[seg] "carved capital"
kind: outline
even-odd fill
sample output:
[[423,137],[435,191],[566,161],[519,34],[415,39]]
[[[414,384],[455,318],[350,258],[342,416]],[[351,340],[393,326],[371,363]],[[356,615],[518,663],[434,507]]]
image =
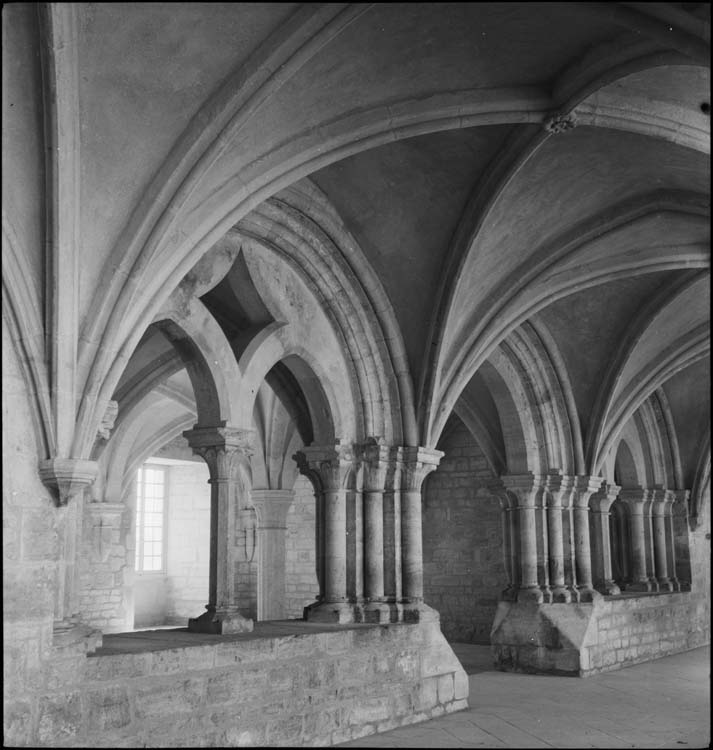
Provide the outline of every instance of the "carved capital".
[[301,473],[308,477],[325,491],[333,491],[351,488],[358,467],[359,449],[352,444],[337,443],[333,446],[310,446],[304,448],[293,456]]
[[257,529],[283,529],[287,527],[286,518],[294,498],[294,490],[252,489],[251,494],[251,501],[257,515]]
[[608,513],[613,503],[618,496],[621,490],[620,486],[610,483],[604,483],[596,492],[592,494],[589,500],[589,507],[594,512],[603,514]]
[[383,439],[372,439],[363,445],[362,450],[363,490],[367,492],[383,492],[386,488],[389,473],[393,474],[395,466],[393,458],[393,450],[384,443]]
[[643,515],[645,505],[650,499],[651,491],[640,486],[635,488],[622,488],[619,494],[619,500],[624,503],[632,514]]
[[546,484],[546,479],[541,475],[537,475],[529,473],[518,475],[510,474],[502,475],[501,480],[508,493],[511,493],[517,500],[515,507],[534,507]]
[[188,440],[194,454],[201,456],[207,463],[212,481],[221,481],[237,478],[239,473],[243,474],[245,478],[250,479],[250,460],[254,435],[253,431],[229,427],[224,424],[216,427],[199,427],[183,432],[183,436]]
[[575,128],[578,123],[576,112],[574,110],[568,113],[554,113],[543,121],[543,128],[549,133],[554,134],[558,134]]
[[604,478],[600,476],[579,475],[575,478],[574,495],[574,507],[583,509],[588,508],[590,499],[593,494],[598,492],[604,482]]
[[39,474],[42,481],[52,493],[55,500],[60,507],[66,505],[70,499],[91,485],[98,475],[99,467],[98,462],[78,459],[67,459],[55,458],[41,461],[39,465]]
[[411,491],[420,491],[423,483],[427,475],[436,469],[444,455],[443,451],[425,449],[421,447],[404,447],[402,454],[402,490]]
[[547,499],[547,506],[552,508],[561,507],[569,507],[572,493],[575,487],[575,477],[561,474],[549,474],[544,477],[544,483],[545,495]]

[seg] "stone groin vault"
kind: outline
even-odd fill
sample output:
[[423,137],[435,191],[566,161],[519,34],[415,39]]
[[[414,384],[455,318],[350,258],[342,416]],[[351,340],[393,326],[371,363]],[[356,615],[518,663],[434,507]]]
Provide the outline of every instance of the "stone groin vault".
[[[478,702],[448,640],[490,644],[498,669],[583,676],[704,645],[710,638],[710,81],[709,7],[704,4],[152,4],[24,3],[3,9],[3,451],[5,744],[24,746],[325,745],[428,719]],[[181,628],[173,648],[116,649],[136,626]]]

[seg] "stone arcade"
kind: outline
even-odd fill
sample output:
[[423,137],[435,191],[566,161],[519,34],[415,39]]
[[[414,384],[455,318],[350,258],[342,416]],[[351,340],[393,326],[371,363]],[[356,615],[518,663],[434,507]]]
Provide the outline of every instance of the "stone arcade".
[[490,643],[498,669],[584,676],[704,645],[710,639],[710,224],[710,22],[708,4],[567,3],[343,4],[239,3],[16,3],[3,6],[3,401],[4,743],[17,746],[153,746],[330,745],[477,704],[449,642]]

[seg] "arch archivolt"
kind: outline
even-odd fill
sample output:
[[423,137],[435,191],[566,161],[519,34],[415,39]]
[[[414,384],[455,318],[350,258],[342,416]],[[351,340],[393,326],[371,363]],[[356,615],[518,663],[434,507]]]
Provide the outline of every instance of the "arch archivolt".
[[[430,367],[441,370],[438,380],[431,379],[430,414],[422,415],[427,441],[437,439],[455,402],[472,375],[494,346],[518,326],[548,304],[568,295],[606,282],[647,273],[684,268],[708,268],[710,264],[707,248],[682,241],[681,247],[659,246],[649,247],[636,253],[633,259],[627,254],[611,255],[624,239],[636,235],[639,226],[665,211],[679,215],[684,221],[702,221],[708,214],[707,203],[700,195],[678,191],[659,191],[633,199],[586,220],[530,255],[519,269],[493,288],[464,319],[475,322],[470,326],[460,325],[462,335],[452,334],[441,342],[437,362]],[[451,301],[455,305],[455,292]]]
[[[142,331],[179,281],[205,252],[251,209],[292,182],[321,167],[353,153],[399,138],[445,129],[495,123],[544,122],[560,102],[554,101],[544,88],[464,91],[417,97],[400,102],[376,103],[355,114],[325,113],[322,122],[301,134],[292,133],[276,146],[266,142],[264,151],[250,149],[254,160],[248,164],[236,145],[242,142],[263,105],[314,56],[331,46],[325,45],[371,6],[301,8],[254,53],[251,59],[210,98],[177,143],[141,199],[109,257],[122,259],[115,273],[104,273],[107,283],[98,289],[85,320],[79,355],[80,411],[75,445],[84,453],[100,419],[95,403],[104,403],[113,391]],[[690,39],[678,45],[688,54]],[[587,71],[577,71],[580,79]]]

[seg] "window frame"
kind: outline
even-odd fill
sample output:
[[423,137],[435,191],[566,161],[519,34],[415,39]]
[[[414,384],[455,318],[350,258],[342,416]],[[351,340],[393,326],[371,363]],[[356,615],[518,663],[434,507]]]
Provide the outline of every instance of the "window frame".
[[[160,463],[146,462],[141,464],[136,474],[135,485],[136,490],[135,494],[136,504],[134,513],[135,535],[134,564],[134,573],[139,576],[165,576],[167,571],[167,505],[169,481],[169,466]],[[145,520],[146,481],[144,472],[148,469],[161,471],[163,478],[162,484],[163,492],[160,514],[161,513],[160,565],[158,569],[144,569],[145,552],[144,547],[144,535],[147,528],[159,528],[158,526],[152,527],[147,527]],[[159,557],[152,554],[150,557]]]

